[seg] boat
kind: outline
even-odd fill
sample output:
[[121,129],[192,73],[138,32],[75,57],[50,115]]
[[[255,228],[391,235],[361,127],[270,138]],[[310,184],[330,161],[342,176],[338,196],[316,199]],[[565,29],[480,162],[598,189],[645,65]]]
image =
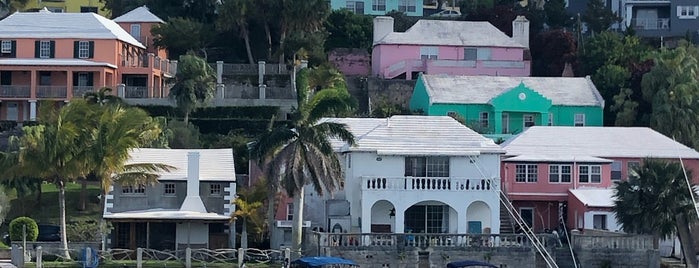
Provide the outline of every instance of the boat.
[[447,268],[461,268],[465,267],[484,268],[499,268],[496,265],[484,262],[469,260],[466,260],[462,261],[458,261],[452,262],[447,264]]
[[338,257],[322,256],[318,256],[314,257],[303,257],[298,259],[291,262],[291,268],[326,268],[330,267],[335,268],[340,268],[359,267],[359,265],[354,261]]

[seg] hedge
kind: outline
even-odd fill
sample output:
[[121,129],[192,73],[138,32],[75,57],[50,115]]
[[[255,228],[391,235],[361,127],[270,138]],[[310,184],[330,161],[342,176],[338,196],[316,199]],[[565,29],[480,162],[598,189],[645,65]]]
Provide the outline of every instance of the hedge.
[[[220,107],[203,107],[196,110],[190,114],[190,118],[217,118],[221,119],[234,118],[247,118],[268,119],[279,113],[279,107],[273,106],[222,106]],[[159,116],[183,118],[184,114],[176,107],[170,106],[164,106],[149,105],[145,106],[136,106],[146,111],[152,116]]]
[[[238,118],[216,119],[211,118],[207,119],[190,119],[190,122],[199,128],[200,133],[207,134],[215,133],[217,134],[226,135],[232,131],[238,129],[243,130],[243,132],[249,135],[255,136],[264,132],[268,128],[270,121],[269,119],[252,119]],[[282,121],[278,120],[274,122],[276,126],[288,124],[288,121]]]
[[14,129],[17,125],[17,123],[16,121],[8,120],[0,120],[0,132],[6,131]]
[[31,218],[27,217],[19,217],[14,219],[10,222],[9,229],[10,239],[13,241],[19,241],[23,240],[23,226],[27,225],[26,230],[26,237],[27,241],[36,241],[39,232],[37,222]]

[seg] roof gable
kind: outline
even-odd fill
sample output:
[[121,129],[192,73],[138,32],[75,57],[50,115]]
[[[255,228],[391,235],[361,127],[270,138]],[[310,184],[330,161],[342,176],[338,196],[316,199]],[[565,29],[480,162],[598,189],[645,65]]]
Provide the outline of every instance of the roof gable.
[[47,38],[58,39],[62,38],[69,39],[113,39],[122,41],[138,47],[145,48],[141,43],[134,38],[115,22],[95,13],[54,13],[47,11],[40,12],[17,12],[0,21],[0,39],[5,38]]
[[177,168],[168,172],[161,172],[159,180],[187,180],[188,156],[188,152],[199,152],[200,156],[200,168],[199,179],[203,181],[236,181],[233,153],[233,149],[167,149],[145,148],[139,148],[131,150],[127,164],[144,163],[157,163],[169,165]]
[[144,6],[139,7],[128,12],[112,20],[118,22],[145,22],[160,23],[164,23],[164,21],[149,11],[148,7],[144,5]]
[[405,32],[393,32],[388,34],[381,39],[376,41],[374,45],[389,44],[394,44],[433,45],[456,46],[497,47],[524,48],[524,46],[515,41],[504,33],[488,22],[465,21],[443,20],[432,20],[422,19]]
[[518,111],[523,112],[536,112],[547,113],[552,104],[551,100],[543,96],[537,92],[525,86],[524,82],[519,84],[519,85],[491,99],[490,103],[496,111],[500,110],[504,110],[516,112]]

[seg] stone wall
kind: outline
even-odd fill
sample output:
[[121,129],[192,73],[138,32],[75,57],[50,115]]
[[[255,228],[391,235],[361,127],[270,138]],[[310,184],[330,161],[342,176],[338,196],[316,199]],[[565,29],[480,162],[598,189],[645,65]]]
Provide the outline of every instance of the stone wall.
[[397,104],[407,109],[409,106],[409,102],[413,92],[417,80],[387,80],[371,77],[367,79],[367,85],[369,110],[371,110],[372,105],[384,102],[391,104]]
[[573,249],[581,268],[612,267],[628,268],[637,267],[660,267],[660,262],[659,250],[653,248],[653,240],[652,236],[629,235],[592,235],[586,234],[582,235],[572,234]]
[[367,50],[352,48],[338,48],[331,51],[328,55],[328,61],[342,73],[347,76],[368,76],[371,71],[371,56]]

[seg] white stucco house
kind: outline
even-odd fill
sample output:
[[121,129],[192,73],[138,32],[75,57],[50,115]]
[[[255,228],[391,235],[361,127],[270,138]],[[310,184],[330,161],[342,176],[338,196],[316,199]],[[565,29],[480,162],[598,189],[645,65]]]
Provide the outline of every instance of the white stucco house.
[[326,224],[328,232],[375,233],[443,233],[460,234],[499,233],[500,225],[499,191],[500,187],[500,156],[505,152],[490,139],[484,137],[448,116],[413,116],[398,115],[388,118],[328,118],[323,120],[345,123],[355,136],[356,146],[350,146],[338,140],[332,142],[343,163],[345,176],[344,187],[330,197],[307,196],[306,217],[316,223]]

